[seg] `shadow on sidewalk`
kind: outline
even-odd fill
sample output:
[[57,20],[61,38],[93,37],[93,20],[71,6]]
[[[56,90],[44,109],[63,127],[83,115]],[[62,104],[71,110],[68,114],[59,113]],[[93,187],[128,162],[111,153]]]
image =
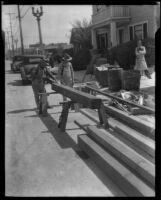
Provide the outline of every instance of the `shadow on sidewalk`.
[[[62,149],[72,148],[75,153],[75,155],[85,162],[84,163],[92,170],[92,171],[107,188],[112,192],[114,196],[126,196],[118,188],[115,183],[106,176],[105,175],[102,171],[92,160],[93,159],[89,159],[89,157],[85,152],[81,150],[76,142],[72,139],[68,133],[64,132],[63,132],[58,128],[58,124],[49,113],[46,117],[43,117],[40,115],[26,116],[29,117],[39,117],[40,119],[46,127],[47,129],[47,131],[42,131],[43,134],[51,134]],[[69,129],[72,130],[79,129],[81,128],[72,128],[74,129]],[[66,130],[68,130],[67,128]]]
[[22,84],[22,80],[16,80],[8,83],[7,84],[7,85],[18,86],[26,86],[31,84],[24,84],[26,85]]
[[[15,110],[7,112],[7,114],[15,114],[25,112],[32,111],[36,111],[36,108],[33,108],[29,109],[23,109]],[[58,107],[60,107],[60,105],[50,105],[51,108]],[[55,112],[57,113],[50,113],[53,114],[58,114],[59,112]],[[31,116],[24,116],[27,117],[33,117]],[[37,116],[38,118],[38,115],[34,115],[32,116]],[[62,112],[60,112],[60,113],[61,113]]]
[[36,109],[37,108],[34,108],[30,109],[25,109],[15,110],[7,112],[7,114],[15,114],[29,111],[35,111]]
[[6,74],[18,74],[20,72],[14,72],[10,70],[6,70],[5,73]]

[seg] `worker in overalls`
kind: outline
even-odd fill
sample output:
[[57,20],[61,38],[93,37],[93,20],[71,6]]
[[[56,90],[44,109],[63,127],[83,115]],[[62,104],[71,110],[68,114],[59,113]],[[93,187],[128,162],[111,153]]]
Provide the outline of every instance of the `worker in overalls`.
[[[33,68],[32,73],[31,71],[32,85],[34,95],[37,108],[37,109],[39,112],[39,114],[41,114],[40,107],[40,93],[46,93],[45,84],[44,82],[47,76],[47,73],[54,81],[55,79],[55,77],[51,75],[51,74],[47,68],[47,64],[48,65],[46,61],[44,60],[40,61],[40,62],[37,67]],[[47,108],[50,108],[48,101],[46,102],[47,104]]]
[[[71,87],[73,87],[74,83],[74,73],[72,65],[72,63],[70,62],[72,59],[69,54],[65,53],[60,64],[59,63],[58,75],[58,79],[59,79],[61,84]],[[67,99],[63,94],[63,101],[66,101]]]

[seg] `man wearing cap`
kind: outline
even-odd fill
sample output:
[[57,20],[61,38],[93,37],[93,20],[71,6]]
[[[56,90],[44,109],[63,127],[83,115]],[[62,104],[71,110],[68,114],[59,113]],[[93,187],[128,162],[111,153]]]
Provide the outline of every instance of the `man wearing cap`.
[[[40,61],[40,62],[37,67],[33,68],[31,74],[32,82],[32,86],[34,94],[35,100],[37,107],[38,111],[39,109],[39,114],[40,112],[39,108],[40,104],[40,98],[39,93],[46,93],[46,91],[44,81],[46,77],[46,72],[48,72],[48,70],[46,66],[47,66],[47,62],[44,60]],[[49,71],[49,76],[52,76],[52,79],[55,79],[54,76],[51,75]],[[47,101],[47,108],[51,108],[50,107],[48,103]]]
[[[69,54],[65,53],[62,59],[62,61],[59,67],[58,72],[58,77],[61,83],[61,84],[66,85],[70,87],[73,87],[74,83],[74,74],[72,65],[70,61],[72,60],[72,57],[69,56]],[[66,97],[64,95],[63,97],[63,101],[66,101]]]

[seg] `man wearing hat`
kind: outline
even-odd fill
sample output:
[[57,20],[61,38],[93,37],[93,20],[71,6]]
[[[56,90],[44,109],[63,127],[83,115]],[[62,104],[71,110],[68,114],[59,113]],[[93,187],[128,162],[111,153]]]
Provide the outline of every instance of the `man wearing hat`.
[[[58,72],[58,77],[60,80],[61,84],[66,85],[70,87],[73,87],[74,83],[74,74],[72,65],[70,61],[72,60],[72,57],[69,56],[69,54],[65,53],[62,59],[62,61],[59,67]],[[64,95],[63,97],[63,101],[66,101],[67,98]]]
[[[53,77],[52,75],[47,68],[47,60],[43,59],[44,60],[41,60],[37,67],[33,68],[31,72],[32,84],[32,86],[34,94],[35,100],[37,107],[38,111],[39,109],[39,115],[40,113],[40,98],[39,93],[46,93],[46,91],[44,81],[46,77],[46,74],[48,74],[54,81],[55,79],[54,75]],[[47,101],[47,107],[50,108],[49,104],[48,103]]]

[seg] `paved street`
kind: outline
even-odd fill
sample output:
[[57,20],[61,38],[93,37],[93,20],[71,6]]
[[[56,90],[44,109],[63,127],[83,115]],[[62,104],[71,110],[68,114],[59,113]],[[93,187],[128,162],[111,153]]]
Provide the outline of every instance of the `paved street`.
[[[6,71],[5,75],[6,87],[6,104],[5,143],[5,175],[6,183],[5,187],[7,196],[125,196],[114,183],[106,177],[104,173],[97,167],[89,157],[81,152],[77,145],[77,134],[85,133],[75,125],[73,121],[76,119],[83,124],[92,124],[92,122],[80,114],[73,111],[71,111],[69,115],[66,133],[61,133],[57,127],[57,123],[60,115],[61,109],[59,102],[63,98],[59,95],[53,95],[49,96],[49,104],[54,106],[49,111],[49,116],[44,118],[38,116],[35,110],[35,104],[31,85],[23,86],[21,83],[21,79],[20,74],[13,74],[10,70],[10,62],[6,60]],[[47,91],[50,91],[50,85],[47,85]]]

